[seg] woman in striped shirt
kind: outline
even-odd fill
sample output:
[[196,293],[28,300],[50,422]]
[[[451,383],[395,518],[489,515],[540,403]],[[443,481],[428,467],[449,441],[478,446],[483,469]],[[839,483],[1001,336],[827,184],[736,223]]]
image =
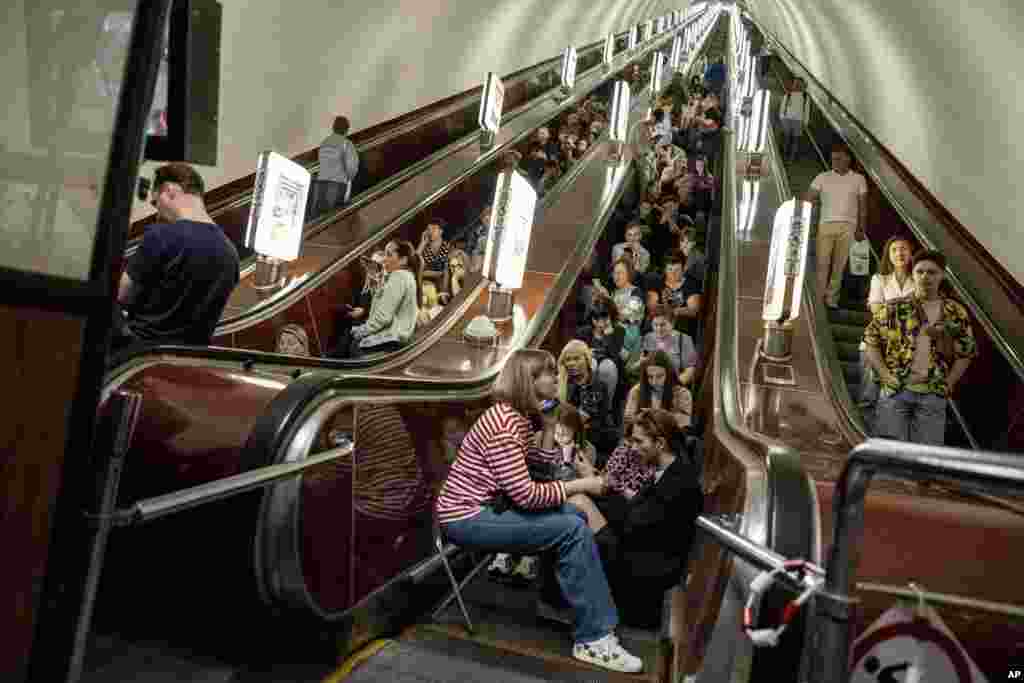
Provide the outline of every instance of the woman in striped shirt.
[[614,633],[619,618],[592,534],[581,511],[566,503],[567,497],[580,493],[600,496],[605,488],[602,478],[594,476],[566,481],[534,482],[528,473],[527,460],[548,463],[559,457],[554,438],[556,422],[552,411],[542,416],[543,428],[536,444],[529,417],[541,414],[541,402],[554,399],[557,392],[555,359],[545,351],[523,349],[511,353],[493,389],[494,405],[479,418],[463,441],[436,502],[437,517],[447,538],[460,546],[518,554],[533,554],[550,550],[556,552],[558,582],[575,615],[574,656],[583,661],[619,671],[634,672],[642,670],[642,661],[622,649]]

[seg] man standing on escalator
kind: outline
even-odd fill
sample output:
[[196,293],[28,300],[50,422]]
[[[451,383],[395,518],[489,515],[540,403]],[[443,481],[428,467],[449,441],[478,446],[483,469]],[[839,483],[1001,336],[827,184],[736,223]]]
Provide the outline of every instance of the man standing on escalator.
[[322,142],[318,153],[319,169],[314,187],[315,193],[315,217],[349,202],[352,184],[359,170],[359,154],[354,144],[347,136],[350,126],[349,118],[339,115],[334,121],[331,134]]
[[129,260],[119,282],[117,297],[120,308],[116,311],[112,349],[116,351],[133,344],[171,344],[208,345],[227,300],[239,280],[239,258],[236,248],[206,211],[203,199],[204,183],[202,178],[190,165],[174,162],[156,169],[153,184],[152,203],[163,222],[148,226],[139,247]]

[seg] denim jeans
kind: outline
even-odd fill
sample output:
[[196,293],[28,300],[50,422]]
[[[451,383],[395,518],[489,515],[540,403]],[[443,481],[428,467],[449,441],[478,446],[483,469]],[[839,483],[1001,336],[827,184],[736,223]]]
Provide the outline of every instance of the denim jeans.
[[934,394],[927,394],[904,390],[888,397],[884,390],[877,401],[874,419],[874,435],[883,438],[887,438],[929,445],[944,445],[947,398]]
[[587,525],[585,516],[575,505],[565,504],[560,508],[532,511],[510,508],[499,514],[487,507],[473,517],[444,525],[444,533],[450,541],[462,547],[517,554],[535,554],[553,549],[557,553],[556,570],[559,585],[566,600],[573,609],[575,616],[574,638],[576,642],[591,642],[613,632],[618,623],[618,616],[593,534]]

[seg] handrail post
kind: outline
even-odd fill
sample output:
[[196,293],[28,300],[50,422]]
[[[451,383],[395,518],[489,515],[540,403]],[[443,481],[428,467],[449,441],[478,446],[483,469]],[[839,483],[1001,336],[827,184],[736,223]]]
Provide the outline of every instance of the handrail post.
[[854,448],[836,485],[833,542],[826,568],[825,588],[816,597],[815,628],[810,680],[816,683],[845,683],[849,677],[850,612],[852,581],[858,562],[858,544],[864,527],[864,506],[867,489],[874,475],[880,473],[916,481],[954,478],[961,483],[989,488],[999,492],[1024,492],[1024,466],[1017,456],[967,451],[946,447],[927,446],[873,438]]
[[98,466],[97,485],[99,496],[94,507],[86,512],[86,517],[94,522],[93,536],[90,543],[90,556],[83,597],[78,615],[67,682],[76,683],[81,677],[88,637],[91,629],[91,621],[104,561],[108,537],[115,523],[114,513],[121,474],[138,420],[142,399],[141,393],[118,390],[111,395],[108,404],[110,413],[103,421],[97,442],[99,451],[96,458]]

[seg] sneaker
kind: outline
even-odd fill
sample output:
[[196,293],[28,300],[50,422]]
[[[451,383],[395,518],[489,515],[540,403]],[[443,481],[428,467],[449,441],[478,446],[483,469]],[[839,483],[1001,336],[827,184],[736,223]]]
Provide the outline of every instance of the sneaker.
[[506,578],[512,575],[514,568],[511,555],[505,553],[497,553],[488,568],[488,573],[491,577],[498,578]]
[[578,660],[611,670],[627,673],[637,673],[643,671],[643,663],[641,659],[627,652],[618,641],[617,637],[613,633],[588,643],[575,643],[573,649],[573,656]]
[[532,582],[536,580],[538,575],[538,558],[535,556],[523,556],[515,566],[512,571],[512,575],[526,582]]

